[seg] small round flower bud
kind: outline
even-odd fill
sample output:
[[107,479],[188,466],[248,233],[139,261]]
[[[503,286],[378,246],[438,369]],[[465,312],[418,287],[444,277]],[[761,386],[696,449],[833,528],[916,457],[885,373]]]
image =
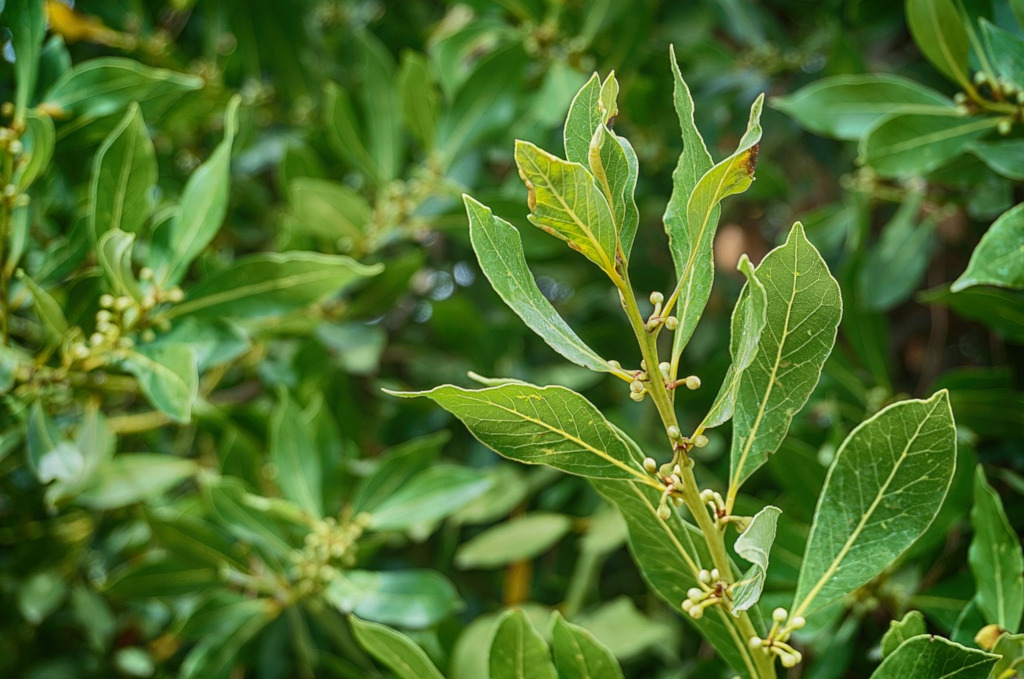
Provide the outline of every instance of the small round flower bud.
[[644,400],[646,394],[642,393],[630,392],[630,398],[636,402],[640,402]]
[[657,517],[663,521],[667,521],[671,517],[672,511],[670,507],[666,503],[658,506],[657,513]]
[[128,296],[120,296],[115,299],[113,304],[113,308],[118,311],[123,311],[127,309],[132,306],[132,299]]
[[985,73],[981,71],[974,72],[973,80],[975,84],[981,85],[987,83],[987,77]]
[[96,332],[91,335],[89,339],[90,344],[94,346],[99,346],[104,343],[105,337],[102,333]]
[[791,620],[789,624],[792,629],[797,630],[802,629],[806,624],[805,618],[800,616],[796,616]]
[[689,599],[685,599],[682,603],[682,608],[683,610],[688,612],[692,607],[693,606],[693,602]]
[[149,267],[144,267],[140,269],[139,276],[140,281],[150,281],[154,279],[155,273],[153,269]]
[[702,618],[703,614],[703,608],[698,606],[694,606],[689,612],[691,617],[696,620]]
[[102,294],[99,300],[99,303],[101,307],[108,309],[113,307],[115,303],[115,299],[112,295],[108,294]]
[[685,380],[685,384],[688,389],[692,390],[696,390],[700,388],[701,384],[700,378],[694,375],[690,375]]
[[779,655],[780,661],[783,666],[787,668],[791,668],[795,666],[798,662],[795,656],[787,653],[780,653]]
[[121,348],[128,349],[132,349],[135,345],[134,340],[130,337],[123,337],[119,339],[118,344]]
[[167,291],[166,295],[166,299],[171,302],[175,303],[180,302],[184,299],[184,294],[183,290],[179,287],[176,286]]
[[699,601],[703,597],[703,592],[701,589],[694,587],[695,588],[690,588],[687,592],[688,599],[695,603]]
[[642,359],[640,363],[640,370],[646,372],[647,370],[647,366],[646,361]]
[[720,574],[717,568],[713,568],[710,572],[711,577],[713,581],[717,581],[720,577]]
[[141,337],[142,341],[148,343],[153,341],[157,338],[155,332],[151,329],[147,329],[142,332]]
[[711,573],[707,570],[701,570],[698,575],[698,579],[705,584],[709,584],[712,582]]
[[656,291],[651,293],[650,298],[650,302],[655,305],[663,304],[664,300],[664,297],[662,293]]
[[678,326],[678,319],[674,316],[669,316],[664,319],[664,326],[670,331],[674,331]]
[[1000,135],[1008,135],[1012,130],[1012,121],[1007,118],[999,121],[997,125],[997,129]]
[[762,640],[757,636],[752,636],[748,641],[748,645],[752,650],[756,650],[762,648]]
[[643,462],[643,466],[646,471],[650,473],[654,473],[657,468],[657,464],[655,460],[650,457],[646,457]]
[[692,441],[694,446],[697,448],[702,448],[707,446],[709,442],[708,437],[702,434],[698,434],[700,435],[695,436]]
[[675,440],[681,438],[681,433],[679,428],[674,425],[670,425],[666,430],[667,435],[671,440]]
[[616,370],[621,369],[621,364],[619,361],[615,360],[610,360],[607,362],[610,367]]
[[645,389],[644,383],[639,380],[633,380],[630,384],[630,388],[631,392],[636,393],[642,393]]
[[22,142],[16,139],[10,142],[8,149],[11,154],[16,156],[21,154],[24,149]]
[[77,343],[79,344],[75,344],[72,350],[72,355],[76,358],[81,360],[89,357],[90,351],[86,345],[81,343]]
[[784,622],[788,616],[787,611],[783,608],[780,607],[773,610],[772,617],[773,621],[780,623]]

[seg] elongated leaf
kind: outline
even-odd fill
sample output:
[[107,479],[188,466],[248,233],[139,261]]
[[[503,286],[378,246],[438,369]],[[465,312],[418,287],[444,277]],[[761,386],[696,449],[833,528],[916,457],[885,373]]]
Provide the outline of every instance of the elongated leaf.
[[167,316],[171,318],[186,315],[251,318],[294,311],[325,299],[359,278],[377,275],[382,269],[381,265],[365,266],[348,257],[327,255],[309,252],[286,252],[254,255],[238,259],[232,266],[203,280],[191,289],[185,301],[169,311]]
[[530,221],[540,228],[565,241],[574,249],[580,252],[610,275],[615,269],[617,237],[615,224],[608,202],[594,183],[594,178],[582,164],[565,161],[527,142],[516,140],[515,158],[520,174],[529,192]]
[[535,558],[549,549],[571,530],[571,519],[567,516],[553,513],[535,512],[492,527],[460,545],[455,556],[455,565],[460,568],[495,568],[514,562]]
[[560,679],[623,679],[623,673],[617,661],[607,647],[602,644],[587,630],[565,620],[556,610],[552,635],[552,649],[554,660]]
[[990,671],[997,661],[999,656],[963,646],[934,635],[919,635],[906,641],[887,657],[872,675],[870,679],[908,679],[912,678],[947,679],[988,679]]
[[59,303],[46,291],[21,270],[18,270],[18,278],[28,289],[32,296],[34,310],[51,342],[57,343],[64,339],[64,335],[69,326]]
[[740,485],[782,444],[794,415],[802,408],[820,377],[821,369],[833,346],[842,311],[839,287],[816,249],[805,237],[802,224],[796,223],[785,244],[771,251],[755,270],[756,278],[764,283],[767,294],[766,322],[753,363],[743,372],[737,390],[730,470],[729,501],[730,508]]
[[470,239],[482,270],[499,296],[525,323],[556,351],[572,362],[595,371],[612,372],[613,368],[580,339],[560,316],[538,287],[527,265],[518,230],[506,221],[493,215],[490,209],[464,194],[464,200],[469,218]]
[[30,410],[26,435],[26,449],[27,461],[40,483],[45,484],[55,481],[65,484],[70,484],[80,477],[81,472],[85,465],[85,458],[79,446],[61,431],[39,402],[34,402]]
[[216,610],[212,616],[201,638],[184,659],[178,676],[182,679],[204,679],[210,677],[226,676],[235,665],[243,648],[280,614],[282,607],[277,600],[260,598],[256,599],[244,599]]
[[972,254],[967,269],[950,287],[950,291],[955,293],[975,285],[990,285],[1019,290],[1024,288],[1024,202],[1001,215],[986,232]]
[[405,126],[415,137],[427,152],[436,150],[440,110],[440,94],[437,88],[436,79],[428,61],[422,54],[407,50],[402,56],[401,65],[396,76],[396,83],[401,99],[401,110]]
[[930,525],[941,505],[952,478],[956,455],[956,435],[948,392],[942,390],[927,400],[911,400],[890,405],[852,431],[837,452],[818,502],[800,573],[792,610],[794,615],[801,615],[830,603],[869,581],[895,561]]
[[123,368],[137,378],[140,388],[153,405],[177,422],[186,424],[191,418],[192,408],[198,396],[198,368],[194,350],[187,344],[165,344],[155,347],[141,346],[127,354],[123,361]]
[[452,465],[438,465],[430,468],[420,473],[396,490],[392,490],[384,500],[372,510],[370,528],[377,530],[406,530],[416,526],[437,522],[483,494],[491,487],[491,481],[478,470]]
[[924,174],[935,169],[964,151],[967,144],[996,128],[999,119],[995,116],[983,117],[969,117],[953,115],[897,114],[882,119],[862,137],[859,149],[860,159],[881,175],[887,177],[906,177]]
[[817,134],[848,140],[857,140],[881,119],[894,114],[948,114],[956,111],[952,101],[938,92],[903,77],[886,74],[868,75],[845,75],[822,79],[804,87],[789,96],[772,99],[772,106],[790,115],[803,127]]
[[596,72],[591,77],[576,94],[571,104],[565,121],[563,133],[564,145],[567,160],[587,166],[589,162],[590,145],[596,131],[602,124],[602,115],[600,109],[601,81]]
[[1002,657],[992,669],[990,676],[999,679],[1012,679],[1014,673],[1018,673],[1020,665],[1024,659],[1024,634],[1002,634],[998,638],[993,648],[990,649],[993,653]]
[[992,328],[1012,342],[1024,345],[1024,293],[994,287],[984,286],[969,287],[957,293],[952,293],[946,286],[919,293],[918,299],[926,303],[947,306],[961,316],[976,320]]
[[1005,177],[1019,181],[1024,181],[1024,140],[1018,140],[1014,141],[1002,139],[990,142],[979,141],[969,144],[965,150],[977,156],[993,171]]
[[128,295],[137,300],[142,300],[143,294],[132,269],[132,257],[135,238],[135,234],[130,234],[118,229],[112,229],[102,234],[99,238],[96,248],[97,259],[113,293],[117,295]]
[[366,238],[365,230],[372,214],[372,208],[364,197],[350,188],[339,183],[321,179],[301,177],[289,183],[289,203],[291,211],[303,233],[335,239],[344,239],[362,249]]
[[[661,492],[634,482],[591,480],[592,484],[602,496],[617,507],[628,525],[630,553],[651,589],[673,609],[681,613],[680,605],[687,596],[688,589],[701,586],[697,576],[701,568],[709,568],[713,561],[704,539],[697,528],[682,519],[676,511],[666,521],[656,516]],[[718,606],[710,608],[699,620],[684,614],[684,619],[697,628],[735,672],[746,679],[759,676],[752,653],[736,629],[736,620]],[[750,612],[760,633],[759,618],[755,607]]]
[[983,40],[988,49],[997,76],[1019,88],[1024,85],[1024,42],[1017,36],[993,24],[985,18],[980,18],[979,23],[982,33]]
[[[699,180],[713,167],[714,163],[694,122],[694,103],[688,87],[681,74],[675,57],[674,48],[670,46],[670,59],[674,81],[674,105],[681,128],[683,148],[672,176],[673,188],[664,216],[664,224],[669,240],[677,277],[681,279],[686,268],[689,239],[687,204]],[[717,227],[721,207],[715,203],[707,217],[707,225],[713,232]]]
[[227,534],[205,519],[192,515],[172,512],[146,511],[148,523],[158,541],[170,550],[176,557],[189,560],[218,569],[228,565],[243,572],[248,568],[243,551],[238,543]]
[[974,503],[971,512],[971,518],[974,534],[969,551],[969,561],[976,585],[975,601],[986,622],[1013,633],[1019,631],[1024,605],[1024,557],[1018,536],[1009,522],[998,494],[987,482],[983,469],[979,464],[976,471],[974,486]]
[[703,312],[713,284],[714,270],[712,247],[718,220],[718,205],[727,197],[745,191],[752,183],[758,155],[758,145],[762,132],[759,121],[764,101],[763,93],[756,99],[751,108],[746,132],[739,142],[736,152],[707,171],[695,185],[686,205],[686,219],[685,240],[676,239],[671,242],[674,261],[685,262],[673,296],[677,298],[675,312],[679,324],[674,336],[671,362],[675,364],[692,335]]
[[757,356],[761,336],[767,322],[767,292],[746,255],[742,255],[737,267],[747,278],[736,304],[731,321],[730,353],[732,361],[716,399],[700,426],[701,430],[718,426],[731,418],[734,412],[736,396],[741,377]]
[[430,467],[435,461],[444,445],[449,441],[451,435],[446,429],[435,433],[409,440],[388,450],[379,457],[379,463],[375,470],[363,480],[356,489],[352,497],[351,502],[354,513],[374,511],[378,507],[391,495],[394,489]]
[[927,630],[923,614],[919,611],[909,611],[900,621],[890,621],[890,626],[883,636],[881,644],[881,650],[883,658],[888,656],[907,640],[915,636],[925,634]]
[[232,145],[237,128],[237,117],[241,99],[237,94],[229,103],[225,116],[225,137],[206,161],[192,173],[182,193],[180,211],[166,226],[162,239],[167,258],[158,274],[165,285],[176,285],[184,276],[189,265],[207,246],[219,230],[227,210],[229,192]]
[[13,183],[22,191],[27,190],[31,185],[46,169],[51,159],[55,143],[55,131],[52,119],[48,116],[33,110],[28,112],[25,122],[26,127],[21,139],[23,146],[23,156],[24,160],[20,161],[14,172]]
[[320,451],[317,446],[312,418],[298,406],[287,392],[282,390],[270,421],[269,439],[270,457],[277,470],[276,481],[284,497],[295,503],[316,519],[323,515],[323,465]]
[[375,184],[382,182],[382,171],[363,143],[363,132],[360,128],[349,94],[344,89],[329,81],[325,87],[324,110],[324,127],[328,141],[340,156],[359,169]]
[[133,600],[156,598],[167,598],[189,595],[206,588],[213,588],[224,586],[216,570],[207,566],[195,566],[170,557],[141,563],[130,563],[112,572],[108,578],[104,588],[106,594],[118,599]]
[[442,575],[433,571],[408,569],[399,571],[379,572],[360,570],[348,570],[341,573],[330,583],[324,594],[326,601],[344,613],[353,613],[361,618],[384,624],[418,629],[434,625],[461,607],[461,602],[453,585]]
[[162,454],[137,453],[129,455],[119,454],[98,469],[89,485],[77,499],[78,503],[96,510],[114,509],[146,500],[152,500],[198,472],[199,468],[195,461]]
[[919,49],[939,71],[958,84],[965,87],[970,86],[968,66],[969,38],[961,16],[952,0],[907,0],[906,7],[907,20],[911,34]]
[[737,554],[753,565],[733,589],[733,615],[738,616],[741,611],[747,610],[757,603],[760,598],[766,577],[771,547],[775,540],[777,523],[781,510],[773,506],[767,506],[754,516],[746,529],[737,539],[734,546]]
[[488,662],[490,679],[523,679],[527,677],[534,679],[557,679],[558,675],[550,657],[548,646],[538,632],[533,628],[525,614],[520,609],[512,609],[505,612],[499,619],[491,645]]
[[41,48],[46,31],[46,18],[43,0],[23,0],[6,4],[3,10],[4,23],[11,33],[11,45],[14,49],[15,93],[15,121],[19,123],[24,120],[30,98],[34,94],[38,74]]
[[363,100],[368,148],[374,158],[376,167],[380,169],[380,179],[386,182],[396,178],[400,167],[402,150],[401,121],[401,104],[395,84],[395,62],[384,45],[370,31],[361,31],[356,34],[356,42],[359,48],[363,80],[360,90]]
[[476,438],[499,454],[526,464],[545,464],[572,474],[597,478],[630,479],[636,478],[658,485],[642,468],[635,447],[629,445],[594,406],[582,396],[566,388],[557,386],[539,387],[523,383],[510,383],[478,390],[470,390],[448,385],[421,392],[387,392],[406,398],[423,396],[429,398],[459,418]]
[[90,186],[89,229],[95,239],[108,231],[119,230],[131,233],[139,232],[151,213],[153,206],[153,191],[157,181],[157,166],[155,150],[149,136],[138,104],[132,103],[123,119],[107,137],[98,151],[94,161]]
[[365,621],[353,616],[348,619],[356,640],[364,649],[394,673],[400,679],[444,679],[422,648],[406,636],[383,625]]

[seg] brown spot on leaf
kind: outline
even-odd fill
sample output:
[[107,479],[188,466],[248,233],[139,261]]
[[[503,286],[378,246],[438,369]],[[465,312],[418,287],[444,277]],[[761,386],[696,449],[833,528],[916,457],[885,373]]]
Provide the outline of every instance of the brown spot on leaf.
[[753,176],[758,161],[759,151],[759,143],[752,146],[748,151],[746,161],[746,168],[749,176]]
[[536,213],[536,195],[534,185],[530,182],[520,167],[519,173],[522,180],[528,190],[528,205],[531,213]]

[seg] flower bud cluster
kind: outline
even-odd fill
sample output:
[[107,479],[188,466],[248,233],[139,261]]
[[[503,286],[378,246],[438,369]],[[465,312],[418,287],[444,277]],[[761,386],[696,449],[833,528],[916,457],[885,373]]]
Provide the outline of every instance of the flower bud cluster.
[[[664,486],[657,510],[657,517],[664,521],[669,519],[672,514],[672,508],[669,503],[676,506],[682,503],[681,493],[683,489],[682,471],[679,464],[668,463],[661,466],[658,470],[658,477]],[[644,460],[644,468],[653,474],[657,463],[654,459],[649,457]]]
[[292,551],[290,556],[296,581],[296,589],[302,593],[316,592],[321,590],[337,577],[340,570],[353,567],[356,563],[358,541],[369,523],[369,514],[358,514],[353,520],[341,523],[332,517],[316,521],[311,532],[306,535],[303,547]]
[[653,332],[663,325],[669,330],[672,331],[678,327],[678,319],[674,316],[663,316],[662,313],[664,301],[664,295],[659,292],[652,292],[650,296],[650,301],[654,305],[654,309],[651,315],[645,323],[645,329],[649,332]]
[[806,623],[805,618],[798,616],[790,617],[785,608],[776,608],[772,615],[773,624],[767,637],[763,639],[756,636],[749,638],[749,647],[754,650],[762,650],[766,655],[778,657],[782,665],[789,669],[802,661],[802,654],[787,643],[792,633],[804,627]]
[[717,524],[728,515],[727,505],[722,496],[716,491],[710,489],[706,489],[700,492],[700,498],[703,503],[708,506],[711,514]]
[[700,619],[707,608],[723,603],[727,595],[728,588],[725,582],[721,580],[720,572],[716,569],[701,570],[698,574],[699,587],[690,588],[687,593],[687,597],[682,603],[682,609],[694,619]]

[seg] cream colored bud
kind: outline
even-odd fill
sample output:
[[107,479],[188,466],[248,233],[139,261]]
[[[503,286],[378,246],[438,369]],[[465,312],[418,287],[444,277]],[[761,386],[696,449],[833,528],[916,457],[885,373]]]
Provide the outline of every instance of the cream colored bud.
[[674,331],[678,326],[678,319],[674,316],[669,316],[664,319],[664,326],[670,331]]
[[92,346],[99,346],[103,344],[105,340],[105,336],[97,331],[90,336],[89,341]]
[[672,511],[670,507],[666,504],[661,504],[657,509],[657,517],[663,521],[667,521],[671,517]]
[[713,568],[710,572],[711,577],[713,581],[715,581],[719,580],[720,576],[720,574],[717,568]]
[[668,437],[672,440],[676,440],[681,437],[681,433],[679,427],[674,425],[670,425],[666,430]]
[[693,438],[692,442],[695,448],[702,448],[707,446],[709,442],[709,438],[701,433]]
[[655,460],[650,457],[644,458],[643,465],[644,469],[649,473],[654,473],[657,468],[657,464]]
[[72,350],[72,354],[76,359],[82,360],[89,357],[91,352],[85,344],[79,343],[75,344]]
[[650,298],[650,302],[655,305],[661,305],[664,301],[664,297],[662,293],[656,291],[651,293]]
[[796,616],[790,621],[789,625],[792,629],[797,630],[802,629],[806,624],[805,618],[800,616]]
[[113,307],[115,303],[115,299],[112,295],[108,294],[102,294],[99,300],[99,303],[101,307],[108,309]]
[[166,295],[166,299],[171,302],[176,303],[181,302],[184,298],[184,294],[183,290],[179,287],[176,286],[167,291]]
[[703,592],[701,589],[694,587],[695,588],[690,588],[687,592],[688,599],[695,603],[701,600],[703,596]]
[[118,311],[124,311],[132,306],[133,300],[128,296],[120,296],[115,299],[113,304],[113,308]]
[[748,641],[748,645],[752,650],[756,650],[762,648],[762,641],[760,637],[756,636],[752,636]]
[[615,360],[609,360],[607,363],[612,369],[617,370],[621,369],[621,364],[619,361]]
[[631,392],[629,397],[636,402],[641,402],[645,399],[645,394],[641,393]]
[[692,390],[696,390],[700,388],[701,384],[700,378],[694,375],[690,375],[685,380],[685,384],[688,389]]
[[781,623],[785,621],[788,616],[788,612],[783,608],[780,607],[773,610],[772,617],[773,621],[777,623]]
[[149,267],[144,267],[140,269],[139,276],[140,281],[152,281],[155,277],[155,273],[153,269]]

